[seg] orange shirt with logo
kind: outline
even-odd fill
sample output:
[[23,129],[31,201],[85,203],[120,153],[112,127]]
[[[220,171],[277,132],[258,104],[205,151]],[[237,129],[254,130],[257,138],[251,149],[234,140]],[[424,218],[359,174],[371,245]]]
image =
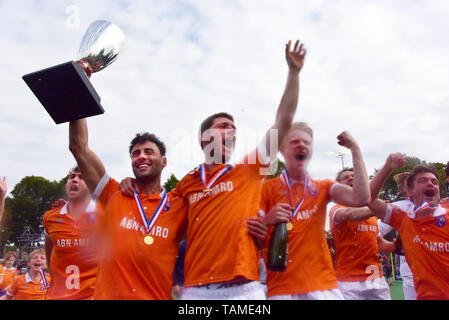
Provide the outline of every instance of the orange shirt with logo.
[[[307,192],[302,205],[296,217],[292,222],[293,228],[288,233],[288,258],[285,272],[276,272],[267,270],[267,280],[268,296],[295,294],[301,294],[320,290],[330,290],[338,288],[332,261],[326,239],[325,234],[326,208],[331,199],[330,190],[335,181],[329,180],[315,180],[311,179],[312,193]],[[288,188],[278,176],[276,178],[264,181],[262,188],[262,195],[261,210],[267,213],[279,202],[290,204]],[[297,205],[301,200],[304,194],[304,187],[302,183],[296,182],[291,186],[293,197],[293,206]],[[270,227],[265,244],[264,254],[266,262],[269,242],[274,227]]]
[[96,206],[95,202],[91,201],[85,211],[76,219],[71,216],[67,209],[67,204],[61,207],[50,210],[45,213],[43,219],[44,228],[46,235],[50,237],[53,245],[50,261],[50,269],[52,277],[52,281],[47,293],[46,299],[51,300],[85,300],[93,298],[96,278],[98,259],[100,252],[100,246],[98,242],[98,238],[100,214],[100,208]]
[[441,206],[438,207],[434,214],[423,219],[415,217],[414,213],[408,213],[401,210],[397,207],[389,205],[384,220],[384,222],[390,225],[398,231],[402,239],[405,256],[414,276],[414,282],[418,300],[445,300],[449,299],[449,210]]
[[[172,276],[180,242],[184,233],[186,225],[186,210],[183,206],[183,201],[169,193],[169,200],[150,232],[154,242],[148,246],[144,241],[146,233],[135,199],[126,196],[121,192],[119,183],[105,174],[94,193],[104,210],[103,229],[104,237],[103,241],[104,245],[103,252],[99,262],[96,286],[94,296],[95,300],[171,300]],[[138,194],[148,220],[150,220],[161,201],[161,194],[146,195]]]
[[341,281],[351,282],[373,280],[382,277],[382,267],[379,259],[377,239],[378,232],[377,217],[371,217],[362,221],[344,221],[337,224],[334,220],[335,214],[338,210],[348,208],[345,206],[337,204],[331,208],[329,213],[330,229],[334,239],[336,254],[336,259],[335,268],[337,279]]
[[[184,286],[186,287],[212,283],[230,281],[237,277],[243,277],[249,280],[259,280],[259,268],[260,254],[254,240],[248,231],[246,219],[250,217],[256,217],[260,201],[261,181],[266,174],[267,166],[252,154],[238,164],[234,165],[232,169],[218,179],[209,192],[204,192],[205,188],[200,176],[200,171],[195,169],[186,175],[178,184],[174,191],[178,195],[183,198],[188,209],[188,223],[187,246],[184,273],[185,271]],[[215,165],[211,172],[207,172],[208,180],[226,164]]]
[[17,277],[17,269],[13,267],[14,268],[9,269],[5,269],[1,264],[0,267],[0,274],[3,274],[3,281],[0,285],[0,289],[2,290],[6,288],[13,283],[14,279]]
[[[13,296],[15,300],[45,300],[46,292],[47,294],[47,289],[43,285],[41,281],[34,281],[30,279],[29,273],[25,273],[27,274],[17,277],[7,292],[7,296]],[[46,276],[47,281],[51,282],[50,277]]]

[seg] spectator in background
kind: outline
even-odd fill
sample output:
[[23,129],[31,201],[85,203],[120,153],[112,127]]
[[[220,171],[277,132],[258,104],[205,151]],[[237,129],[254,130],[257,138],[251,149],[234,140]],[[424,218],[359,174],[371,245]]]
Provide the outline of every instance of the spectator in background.
[[27,273],[28,269],[28,266],[27,261],[28,255],[26,251],[23,251],[20,255],[20,260],[18,260],[16,264],[16,268],[19,276]]
[[17,269],[13,266],[17,258],[15,254],[15,252],[10,251],[5,254],[4,259],[4,266],[0,266],[0,297],[1,297],[6,294],[8,287],[12,284],[15,279],[17,275]]
[[185,239],[184,239],[180,241],[180,242],[178,254],[173,274],[173,282],[172,295],[173,295],[175,299],[179,299],[180,295],[181,297],[182,290],[184,286],[184,259],[186,250],[186,246],[187,244]]
[[16,278],[9,288],[5,297],[4,300],[44,300],[49,286],[50,280],[45,274],[44,269],[47,268],[45,252],[43,249],[35,249],[30,255],[28,265],[30,271]]
[[391,286],[393,286],[394,285],[392,279],[392,268],[391,261],[387,255],[382,255],[382,259],[383,271],[388,284]]

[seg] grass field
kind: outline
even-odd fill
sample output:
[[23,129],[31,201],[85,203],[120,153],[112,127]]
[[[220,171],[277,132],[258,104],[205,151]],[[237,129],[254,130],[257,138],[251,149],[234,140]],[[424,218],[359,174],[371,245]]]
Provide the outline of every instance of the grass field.
[[402,285],[402,281],[400,280],[395,280],[397,281],[393,281],[394,286],[390,286],[390,291],[392,301],[393,300],[404,300],[403,290]]

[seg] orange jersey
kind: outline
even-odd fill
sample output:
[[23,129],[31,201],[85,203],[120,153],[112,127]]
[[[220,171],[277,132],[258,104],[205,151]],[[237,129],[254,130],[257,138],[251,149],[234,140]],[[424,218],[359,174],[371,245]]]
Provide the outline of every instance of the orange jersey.
[[[330,190],[335,182],[330,180],[311,180],[312,194],[308,191],[305,196],[304,201],[292,223],[294,227],[288,233],[288,258],[285,272],[274,272],[267,269],[267,278],[268,296],[294,294],[301,294],[321,290],[329,290],[338,288],[332,261],[326,239],[325,234],[326,208],[331,199]],[[279,202],[290,204],[288,188],[279,177],[264,181],[262,188],[262,195],[261,210],[267,213]],[[295,183],[291,186],[293,197],[293,205],[296,206],[302,198],[304,193],[304,185],[300,183]],[[274,227],[270,226],[264,251],[265,261],[267,256],[269,240]]]
[[1,265],[0,264],[1,269],[0,274],[3,274],[3,281],[0,285],[0,289],[2,290],[9,286],[9,285],[13,283],[14,280],[17,276],[17,269],[15,268],[10,269],[6,269]]
[[[243,277],[249,280],[259,280],[259,265],[260,255],[254,240],[248,231],[246,219],[250,217],[256,217],[259,208],[261,185],[261,180],[266,175],[262,173],[266,167],[258,161],[254,164],[248,164],[249,155],[242,163],[234,165],[232,169],[216,180],[210,191],[206,191],[200,176],[200,171],[196,169],[188,173],[178,184],[174,192],[184,198],[185,205],[188,206],[188,223],[187,246],[185,261],[185,274],[184,283],[185,287],[196,286],[204,284],[229,281],[239,276]],[[208,180],[226,165],[220,164],[215,166],[211,172],[207,172]]]
[[449,299],[449,209],[439,206],[432,217],[432,215],[422,219],[415,217],[414,213],[408,213],[401,210],[397,207],[389,205],[384,220],[385,223],[389,224],[398,231],[402,239],[405,256],[414,276],[415,287],[417,294],[417,299],[422,300],[444,300]]
[[46,212],[43,218],[43,223],[46,235],[51,238],[53,246],[50,259],[50,268],[52,279],[51,285],[47,293],[46,299],[51,300],[60,300],[64,299],[77,300],[91,299],[93,296],[96,278],[98,259],[100,248],[98,241],[98,235],[99,207],[98,209],[92,200],[84,212],[77,219],[73,218],[67,210],[67,204],[62,207],[56,208]]
[[330,229],[334,239],[336,254],[336,259],[335,270],[338,281],[348,281],[348,282],[373,280],[382,277],[382,268],[379,260],[377,238],[378,232],[377,217],[372,217],[362,221],[346,221],[338,223],[334,222],[334,215],[338,210],[348,208],[342,205],[336,204],[331,209],[329,213]]
[[[105,248],[99,263],[94,299],[99,300],[135,300],[139,299],[152,300],[171,299],[172,276],[180,242],[186,227],[186,215],[182,200],[168,193],[169,201],[161,213],[154,226],[150,231],[150,235],[154,241],[152,244],[145,244],[144,239],[147,235],[135,199],[126,196],[121,192],[119,183],[105,175],[95,191],[95,195],[104,209],[104,216],[103,227]],[[138,194],[146,215],[149,221],[161,201],[161,197],[158,193],[150,196]]]
[[[32,281],[28,272],[27,274],[17,277],[7,292],[7,296],[13,296],[15,300],[45,300],[46,292],[47,294],[47,289],[43,285],[41,281]],[[46,276],[47,281],[51,282],[50,277]]]

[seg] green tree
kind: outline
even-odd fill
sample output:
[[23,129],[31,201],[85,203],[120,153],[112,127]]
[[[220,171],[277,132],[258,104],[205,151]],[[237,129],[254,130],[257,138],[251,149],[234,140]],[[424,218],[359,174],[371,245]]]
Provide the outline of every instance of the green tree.
[[11,197],[6,198],[5,209],[5,213],[2,230],[0,237],[0,251],[8,243],[13,243],[17,244],[18,239],[23,231],[25,226],[29,226],[36,232],[42,232],[42,219],[43,213],[51,208],[51,204],[58,198],[62,198],[65,193],[64,188],[67,176],[58,182],[56,181],[50,181],[42,177],[36,176],[27,176],[18,183],[11,192]]
[[272,179],[280,175],[285,168],[285,165],[281,160],[277,159],[277,160],[270,168],[270,174],[267,175],[267,179]]
[[169,192],[174,189],[179,181],[174,174],[171,174],[170,176],[164,184],[163,186],[167,192]]
[[[379,199],[387,200],[392,202],[397,201],[403,199],[404,195],[402,195],[395,182],[393,178],[396,174],[410,171],[416,166],[420,164],[430,165],[436,169],[439,174],[440,182],[440,195],[442,198],[446,196],[445,185],[445,181],[446,177],[444,169],[445,165],[441,163],[429,163],[416,157],[410,156],[406,156],[406,163],[404,167],[392,171],[384,185],[379,195]],[[375,173],[378,171],[376,168]]]

